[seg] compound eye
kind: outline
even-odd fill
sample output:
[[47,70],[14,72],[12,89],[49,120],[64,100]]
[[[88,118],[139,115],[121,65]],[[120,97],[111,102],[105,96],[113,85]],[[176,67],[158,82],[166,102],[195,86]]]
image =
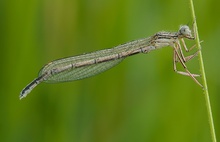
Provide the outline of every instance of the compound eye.
[[185,36],[191,36],[191,31],[188,26],[184,25],[185,26],[181,26],[179,30],[180,34],[184,35]]

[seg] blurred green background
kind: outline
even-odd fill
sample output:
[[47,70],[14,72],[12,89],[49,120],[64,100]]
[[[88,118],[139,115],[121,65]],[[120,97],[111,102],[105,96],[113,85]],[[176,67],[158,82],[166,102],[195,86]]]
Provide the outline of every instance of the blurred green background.
[[[205,101],[202,89],[188,77],[179,75],[172,71],[172,49],[168,47],[148,54],[141,54],[130,57],[117,66],[97,76],[82,80],[68,83],[52,84],[42,83],[31,92],[28,97],[20,101],[18,97],[21,90],[36,77],[41,67],[52,60],[60,58],[112,47],[132,40],[150,36],[161,30],[176,31],[182,23],[192,25],[192,21],[188,0],[79,0],[0,0],[0,39],[1,53],[0,60],[1,64],[0,83],[0,141],[5,142],[55,142],[155,142],[207,142],[211,140]],[[202,49],[214,118],[217,137],[220,141],[220,113],[219,109],[220,91],[220,81],[219,76],[220,66],[218,57],[219,52],[220,16],[219,0],[195,0],[194,2],[197,18],[197,22],[202,43]],[[191,72],[199,73],[198,59],[194,59],[187,64]],[[195,41],[188,41],[186,45],[194,45]]]

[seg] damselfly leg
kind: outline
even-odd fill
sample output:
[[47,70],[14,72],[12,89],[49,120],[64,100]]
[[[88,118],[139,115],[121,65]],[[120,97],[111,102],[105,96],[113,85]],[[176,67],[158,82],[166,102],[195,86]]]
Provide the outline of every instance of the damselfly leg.
[[[200,86],[203,87],[195,77],[200,77],[200,75],[196,74],[192,74],[188,69],[185,63],[190,60],[194,58],[198,53],[198,51],[195,53],[189,56],[185,57],[182,50],[181,46],[179,42],[178,41],[175,45],[174,43],[173,51],[174,49],[173,58],[173,63],[174,71],[178,73],[179,74],[189,76]],[[179,62],[180,62],[183,67],[185,70],[185,72],[181,71],[178,71],[176,67],[176,63]],[[187,52],[189,51],[193,48],[196,46],[191,47],[190,50],[188,50],[188,49],[183,39],[181,39],[182,43],[182,44],[184,48]]]

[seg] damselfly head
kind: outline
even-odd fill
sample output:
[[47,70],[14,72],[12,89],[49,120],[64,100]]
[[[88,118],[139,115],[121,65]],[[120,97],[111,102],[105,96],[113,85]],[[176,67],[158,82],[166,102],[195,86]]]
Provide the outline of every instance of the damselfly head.
[[188,38],[192,37],[191,31],[189,27],[186,25],[182,25],[184,26],[180,26],[179,33],[180,35],[186,37],[190,37]]

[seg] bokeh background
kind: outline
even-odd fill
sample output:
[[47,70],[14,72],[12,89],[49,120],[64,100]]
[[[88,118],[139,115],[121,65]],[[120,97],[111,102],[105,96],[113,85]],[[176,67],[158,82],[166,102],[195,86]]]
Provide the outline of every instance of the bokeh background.
[[[192,27],[192,21],[188,0],[78,0],[0,0],[0,61],[1,65],[0,74],[0,141],[9,142],[55,142],[151,142],[206,142],[211,140],[206,107],[203,90],[188,77],[179,75],[173,72],[172,59],[172,49],[168,47],[148,54],[141,54],[129,57],[117,66],[97,76],[82,80],[68,83],[52,84],[43,83],[38,86],[24,99],[20,101],[18,97],[21,90],[36,77],[41,67],[52,60],[60,58],[112,47],[132,40],[150,36],[161,30],[176,31],[181,24],[188,24]],[[219,105],[220,99],[219,56],[220,12],[218,0],[195,0],[194,2],[197,18],[197,22],[201,40],[203,40],[202,49],[216,131],[218,141],[220,138],[220,114]],[[191,72],[200,73],[198,60],[194,59],[187,64]],[[196,42],[188,40],[187,45],[192,46]]]

